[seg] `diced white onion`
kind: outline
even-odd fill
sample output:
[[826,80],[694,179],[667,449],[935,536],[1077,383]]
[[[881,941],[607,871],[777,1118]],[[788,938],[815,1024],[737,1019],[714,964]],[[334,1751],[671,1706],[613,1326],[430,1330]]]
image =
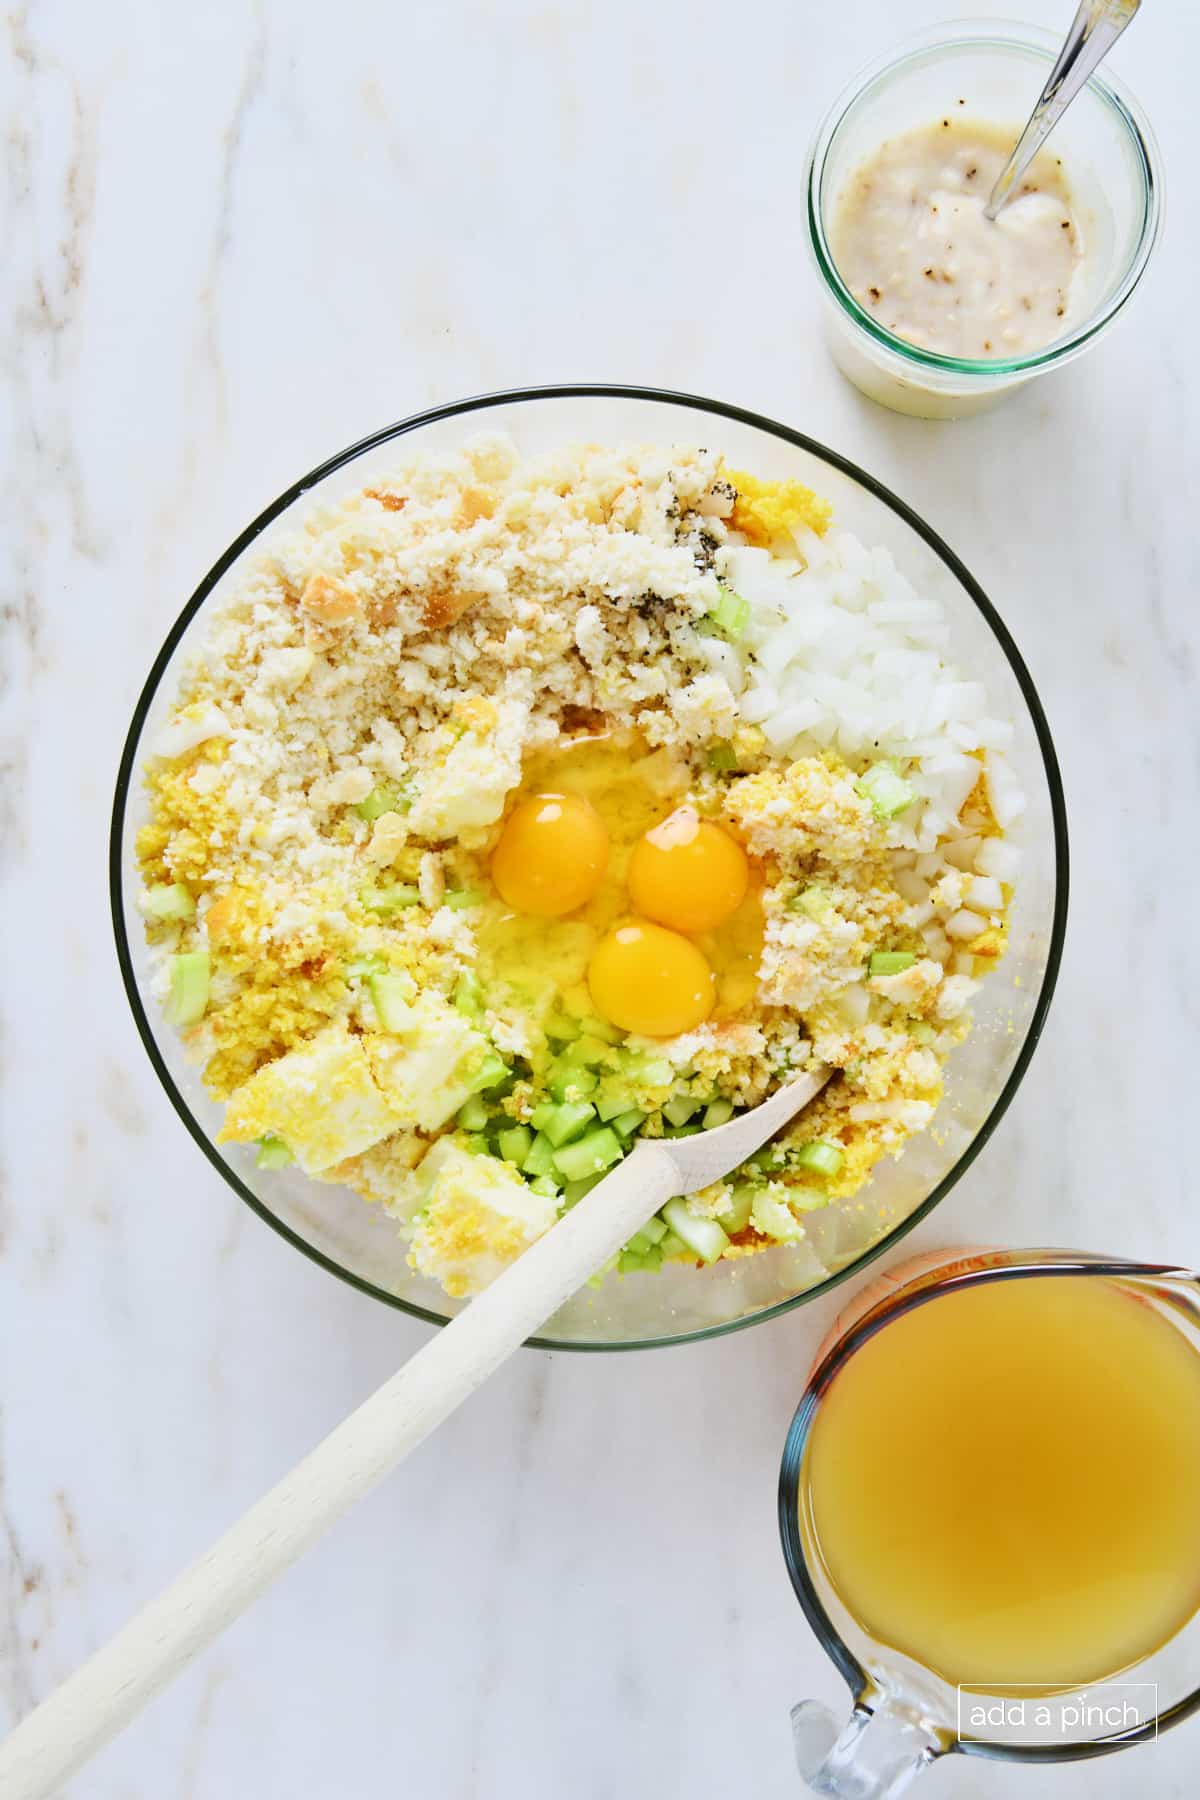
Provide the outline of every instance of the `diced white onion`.
[[[745,724],[760,727],[775,753],[799,757],[835,748],[858,771],[870,760],[894,758],[918,798],[887,826],[887,843],[905,856],[892,869],[908,928],[919,931],[931,957],[953,967],[955,948],[983,932],[1004,907],[1019,864],[1019,853],[999,837],[982,837],[988,808],[1003,833],[1021,815],[1027,802],[1005,753],[1015,740],[1013,724],[993,714],[985,686],[955,669],[945,611],[936,598],[919,591],[903,576],[887,549],[867,546],[840,529],[818,536],[802,525],[793,529],[799,565],[752,546],[731,546],[719,553],[716,571],[751,607],[747,629],[735,645],[706,639],[702,653],[709,668],[727,679]],[[953,871],[970,878],[942,910],[952,911],[945,927],[936,920],[929,887]],[[843,1017],[866,1018],[867,991],[854,983],[837,995]],[[988,804],[966,810],[982,776]],[[965,967],[954,977],[972,988]],[[740,690],[732,665],[745,672]]]
[[985,766],[985,777],[989,803],[997,823],[1003,832],[1025,811],[1026,799],[1007,761],[1000,755],[993,753],[988,756]]
[[972,908],[981,911],[998,911],[1004,908],[1004,896],[1000,882],[993,877],[976,875],[971,879],[968,889],[968,897]]
[[981,840],[977,836],[953,841],[945,845],[943,851],[946,862],[965,872],[972,870],[975,866]]
[[820,719],[825,710],[819,702],[807,700],[782,708],[768,717],[763,724],[764,733],[770,743],[777,748],[786,745]]
[[976,857],[975,866],[980,873],[1011,885],[1015,880],[1021,864],[1021,852],[1019,848],[997,837],[984,839]]
[[893,868],[893,882],[897,890],[903,898],[911,903],[920,903],[927,898],[928,884],[918,876],[914,870],[907,868]]
[[779,705],[779,695],[772,687],[761,685],[751,689],[742,696],[740,706],[741,716],[747,724],[756,725],[768,718]]

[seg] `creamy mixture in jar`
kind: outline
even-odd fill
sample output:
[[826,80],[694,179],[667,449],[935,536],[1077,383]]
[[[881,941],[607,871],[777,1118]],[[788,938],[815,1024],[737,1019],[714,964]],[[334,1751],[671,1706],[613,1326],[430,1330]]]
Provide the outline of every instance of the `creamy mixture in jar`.
[[917,346],[941,354],[976,359],[1018,357],[1052,342],[1067,327],[1085,251],[1079,218],[1060,159],[1046,149],[1034,161],[994,223],[983,216],[987,199],[1019,132],[956,113],[888,139],[853,175],[836,208],[830,244],[839,272],[856,299],[885,329]]

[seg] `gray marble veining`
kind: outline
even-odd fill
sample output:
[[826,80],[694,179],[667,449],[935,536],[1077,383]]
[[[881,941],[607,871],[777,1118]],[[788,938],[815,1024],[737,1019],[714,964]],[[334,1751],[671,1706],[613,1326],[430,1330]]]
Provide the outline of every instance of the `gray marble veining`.
[[[802,237],[801,170],[808,130],[832,91],[899,22],[882,0],[850,0],[822,12],[760,0],[729,10],[460,0],[446,9],[221,0],[206,8],[68,3],[12,7],[4,16],[0,377],[0,880],[0,1106],[0,1724],[24,1711],[422,1341],[425,1329],[341,1287],[268,1233],[217,1184],[161,1096],[127,1016],[109,939],[104,856],[112,779],[133,700],[165,630],[198,578],[243,524],[298,473],[367,430],[439,399],[538,379],[629,379],[706,392],[787,419],[869,467],[940,528],[995,599],[1028,658],[1060,747],[1073,831],[1074,911],[1059,996],[1029,1079],[986,1154],[914,1242],[1055,1241],[1200,1262],[1194,1167],[1200,701],[1194,477],[1200,461],[1194,117],[1178,73],[1200,50],[1195,16],[1148,6],[1113,58],[1151,110],[1173,179],[1167,236],[1142,294],[1102,349],[993,415],[950,428],[887,416],[845,387],[825,359]],[[794,1795],[786,1707],[804,1692],[842,1699],[790,1596],[772,1518],[777,1454],[812,1348],[835,1308],[820,1304],[724,1342],[626,1359],[523,1354],[70,1787],[70,1800],[410,1794],[434,1800]],[[1137,1756],[1041,1773],[944,1765],[928,1790],[975,1800],[1192,1794],[1199,1726]],[[1032,442],[1040,471],[996,505],[999,468],[1026,468]],[[913,0],[904,28],[937,19],[932,0]]]

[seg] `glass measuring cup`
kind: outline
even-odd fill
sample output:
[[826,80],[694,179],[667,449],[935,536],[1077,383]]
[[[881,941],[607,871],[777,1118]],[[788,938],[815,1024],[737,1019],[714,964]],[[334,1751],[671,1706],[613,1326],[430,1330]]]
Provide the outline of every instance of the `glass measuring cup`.
[[853,1710],[840,1735],[832,1713],[817,1701],[802,1701],[792,1712],[797,1762],[811,1790],[835,1800],[888,1800],[904,1791],[920,1770],[948,1753],[1033,1763],[1080,1760],[1148,1741],[1200,1708],[1200,1614],[1196,1614],[1169,1640],[1110,1682],[1092,1681],[1087,1688],[1055,1692],[1050,1704],[1035,1707],[1006,1687],[997,1697],[972,1689],[969,1697],[916,1660],[875,1640],[847,1608],[824,1567],[806,1544],[799,1511],[805,1456],[818,1412],[838,1372],[870,1338],[917,1307],[982,1283],[1060,1276],[1107,1279],[1151,1306],[1200,1354],[1200,1276],[1187,1270],[1058,1250],[973,1250],[924,1256],[897,1268],[858,1295],[821,1347],[785,1443],[779,1483],[779,1510],[785,1562],[805,1615],[851,1691]]

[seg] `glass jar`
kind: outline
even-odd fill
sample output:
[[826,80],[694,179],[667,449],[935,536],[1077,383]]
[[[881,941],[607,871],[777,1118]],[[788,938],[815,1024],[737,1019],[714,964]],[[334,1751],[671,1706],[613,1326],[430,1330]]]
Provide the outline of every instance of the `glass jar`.
[[817,131],[807,170],[808,239],[823,289],[830,351],[838,368],[862,393],[893,410],[925,418],[959,418],[987,408],[1037,375],[1072,361],[1108,330],[1138,284],[1160,231],[1162,215],[1162,170],[1157,145],[1138,103],[1107,73],[1093,77],[1065,114],[1050,140],[1071,185],[1087,249],[1080,277],[1083,295],[1066,332],[1047,345],[1012,358],[966,359],[922,349],[887,331],[859,304],[839,275],[830,247],[830,226],[848,180],[888,136],[924,126],[963,101],[972,117],[1020,130],[1060,49],[1060,39],[1031,26],[988,21],[936,27],[872,63],[839,95]]

